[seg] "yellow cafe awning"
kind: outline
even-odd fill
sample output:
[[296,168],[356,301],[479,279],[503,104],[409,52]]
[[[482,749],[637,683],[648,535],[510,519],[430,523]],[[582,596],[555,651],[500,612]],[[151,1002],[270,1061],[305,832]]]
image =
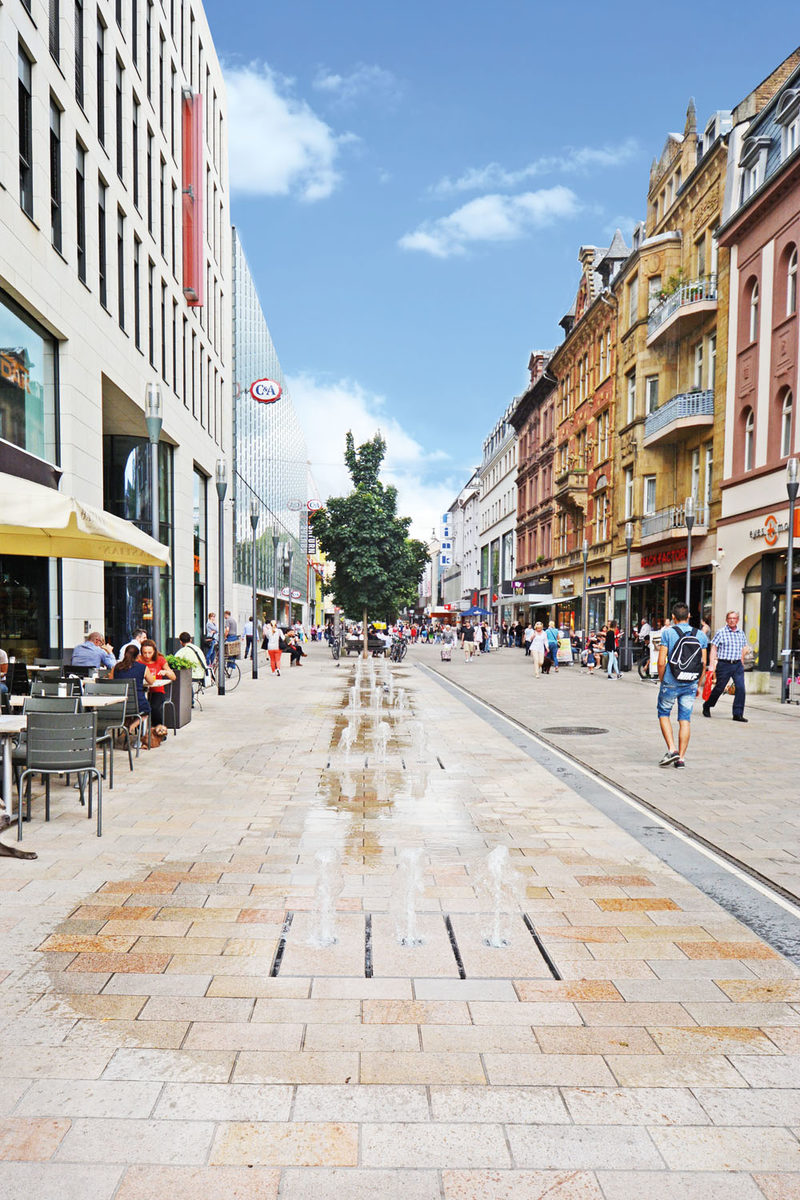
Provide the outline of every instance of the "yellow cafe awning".
[[0,554],[58,558],[89,559],[145,566],[168,566],[170,561],[169,549],[139,529],[136,525],[53,489],[6,473],[0,473]]

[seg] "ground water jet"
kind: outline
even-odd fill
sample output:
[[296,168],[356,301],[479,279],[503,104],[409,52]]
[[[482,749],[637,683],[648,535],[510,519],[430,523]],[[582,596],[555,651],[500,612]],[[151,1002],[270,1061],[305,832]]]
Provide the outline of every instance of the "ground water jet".
[[318,851],[315,856],[315,861],[318,867],[318,873],[314,897],[314,913],[316,920],[315,926],[308,943],[317,947],[329,947],[337,944],[336,927],[336,902],[344,887],[344,878],[339,857],[332,848],[325,848]]
[[511,915],[519,911],[522,891],[522,875],[511,865],[507,846],[499,845],[489,853],[476,882],[476,889],[481,896],[487,899],[491,910],[491,925],[481,933],[486,945],[497,948],[510,945],[510,931]]
[[424,892],[424,885],[422,863],[422,850],[408,848],[401,851],[392,899],[392,913],[397,941],[404,946],[418,946],[423,944],[423,939],[419,933],[417,922],[417,902]]

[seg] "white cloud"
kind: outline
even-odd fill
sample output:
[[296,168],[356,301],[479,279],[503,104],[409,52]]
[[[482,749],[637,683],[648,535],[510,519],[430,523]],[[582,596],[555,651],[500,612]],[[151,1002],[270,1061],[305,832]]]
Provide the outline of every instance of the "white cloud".
[[293,95],[291,81],[277,75],[266,64],[253,63],[243,66],[228,66],[225,70],[229,115],[228,127],[231,182],[234,191],[254,195],[296,195],[308,202],[328,197],[340,181],[337,159],[342,145],[354,139],[350,134],[338,135],[302,100]]
[[361,63],[349,74],[341,74],[322,68],[318,71],[313,84],[315,89],[326,94],[336,103],[344,107],[351,105],[364,96],[369,96],[371,100],[379,99],[391,103],[397,101],[401,94],[401,89],[394,75],[389,71],[376,65],[369,65]]
[[541,175],[555,173],[584,173],[594,168],[607,168],[621,165],[631,160],[639,150],[635,139],[628,139],[617,146],[566,148],[561,154],[541,157],[519,170],[508,170],[497,163],[491,163],[479,168],[470,168],[456,179],[445,177],[432,187],[433,194],[442,195],[493,188],[514,188]]
[[305,372],[287,379],[293,403],[305,432],[311,468],[323,500],[329,496],[347,494],[353,486],[343,460],[346,432],[351,429],[357,445],[369,440],[379,429],[388,446],[381,474],[383,481],[398,488],[398,514],[412,517],[411,534],[426,540],[463,483],[443,450],[429,454],[389,411],[385,397],[369,392],[353,380],[320,380]]
[[579,209],[577,198],[571,190],[562,185],[509,197],[496,194],[491,194],[476,198],[447,216],[426,222],[400,239],[399,245],[405,249],[422,251],[435,257],[444,258],[465,253],[468,245],[478,242],[501,242],[519,239],[533,229],[549,225],[555,220],[573,216]]

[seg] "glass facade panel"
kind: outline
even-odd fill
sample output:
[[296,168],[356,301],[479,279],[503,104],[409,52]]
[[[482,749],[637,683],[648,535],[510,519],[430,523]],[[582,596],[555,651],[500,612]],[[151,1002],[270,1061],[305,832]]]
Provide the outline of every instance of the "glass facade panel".
[[[152,578],[150,568],[115,564],[106,564],[105,574],[106,634],[117,649],[127,641],[133,629],[142,626],[162,650],[166,645],[166,637],[174,633],[172,567],[161,568],[161,629],[153,631]],[[104,436],[104,508],[115,515],[131,521],[150,535],[152,531],[152,506],[150,482],[150,445],[147,439],[125,436]],[[173,478],[172,447],[162,441],[159,445],[159,541],[173,549]]]
[[[252,583],[252,534],[250,511],[252,498],[258,501],[260,515],[256,535],[256,581],[258,593],[272,597],[275,578],[280,601],[279,618],[287,620],[289,597],[282,590],[293,590],[293,619],[300,617],[300,607],[306,600],[308,499],[308,468],[305,438],[282,374],[281,367],[236,229],[233,233],[234,322],[233,329],[235,467],[234,472],[234,582],[250,587]],[[279,401],[266,404],[255,401],[250,394],[251,384],[264,377],[277,381],[283,389]],[[273,553],[274,538],[278,539],[277,559]],[[291,581],[289,577],[289,548],[291,552]]]
[[57,463],[56,440],[56,391],[57,343],[7,299],[0,294],[0,437],[51,463]]

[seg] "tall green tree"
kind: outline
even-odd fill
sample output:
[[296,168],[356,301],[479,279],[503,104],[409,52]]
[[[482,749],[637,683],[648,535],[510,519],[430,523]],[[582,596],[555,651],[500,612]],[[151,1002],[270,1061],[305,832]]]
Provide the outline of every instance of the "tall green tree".
[[351,619],[363,619],[365,657],[367,653],[366,631],[369,612],[377,619],[392,618],[402,605],[412,603],[429,554],[425,544],[409,537],[410,518],[397,516],[397,493],[395,487],[382,484],[379,474],[387,446],[379,433],[357,448],[351,431],[346,435],[345,462],[353,482],[353,489],[347,496],[330,498],[325,508],[312,513],[310,524],[323,552],[335,565],[330,588],[335,601]]

